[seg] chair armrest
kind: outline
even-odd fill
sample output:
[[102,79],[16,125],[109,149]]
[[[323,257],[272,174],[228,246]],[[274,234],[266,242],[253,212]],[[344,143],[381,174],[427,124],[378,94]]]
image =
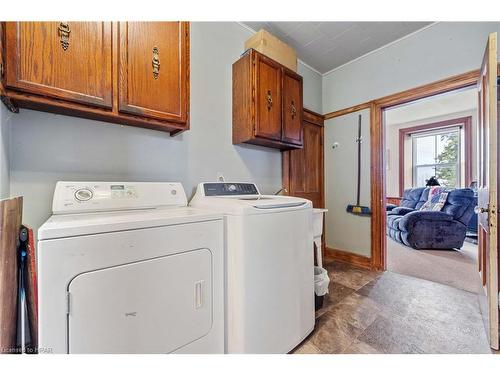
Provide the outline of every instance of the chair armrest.
[[399,206],[396,206],[398,205],[388,203],[386,206],[386,211],[390,211]]
[[391,214],[401,215],[405,215],[407,214],[415,211],[415,209],[406,207],[395,207],[391,212]]
[[454,221],[453,216],[443,212],[439,211],[414,211],[407,214],[400,220],[399,225],[400,230],[407,232],[411,230],[418,221],[439,222],[447,222]]

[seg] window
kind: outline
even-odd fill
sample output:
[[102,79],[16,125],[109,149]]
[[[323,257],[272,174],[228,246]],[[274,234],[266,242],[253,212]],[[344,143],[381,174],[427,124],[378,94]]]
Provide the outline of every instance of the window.
[[459,127],[454,127],[450,128],[440,129],[430,132],[425,132],[411,134],[412,144],[412,154],[413,187],[421,187],[425,186],[427,180],[434,175],[442,186],[455,188],[460,186],[461,177],[460,174],[460,165],[461,143],[460,136],[461,132]]

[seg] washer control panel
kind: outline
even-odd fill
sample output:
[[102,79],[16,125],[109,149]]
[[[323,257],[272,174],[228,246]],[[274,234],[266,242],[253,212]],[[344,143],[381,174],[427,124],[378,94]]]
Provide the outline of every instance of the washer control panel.
[[56,184],[53,201],[53,213],[55,214],[123,210],[153,208],[168,206],[184,207],[187,206],[187,199],[182,184],[178,183],[158,182],[71,182],[61,181]]
[[225,182],[221,183],[204,183],[203,186],[204,196],[222,196],[245,195],[258,195],[259,192],[255,184],[251,183],[228,183]]

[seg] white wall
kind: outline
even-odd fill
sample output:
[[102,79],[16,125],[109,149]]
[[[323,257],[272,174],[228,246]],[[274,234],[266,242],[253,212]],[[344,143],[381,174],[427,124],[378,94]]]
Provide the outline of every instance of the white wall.
[[[52,194],[55,182],[59,180],[182,181],[189,197],[199,181],[216,180],[217,173],[222,172],[228,180],[254,181],[266,193],[271,193],[281,188],[281,153],[276,150],[254,146],[234,146],[231,139],[232,129],[232,82],[231,67],[244,49],[244,41],[252,34],[237,23],[196,23],[191,23],[191,130],[172,138],[166,133],[27,110],[12,117],[10,153],[11,177],[10,186],[11,194],[24,195],[24,222],[36,228],[50,215]],[[300,64],[299,71],[304,77],[304,106],[321,112],[321,77]]]
[[495,31],[500,33],[500,22],[440,22],[426,29],[335,70],[323,77],[323,114],[361,103],[387,95],[479,68],[482,61],[488,34]]
[[304,107],[315,112],[322,114],[322,75],[304,64],[299,60],[297,70],[299,74],[303,76],[303,95]]
[[9,150],[9,134],[10,124],[9,122],[10,114],[3,104],[0,104],[0,199],[9,197],[10,193]]
[[[325,122],[324,156],[325,160],[325,204],[328,211],[325,217],[325,226],[326,246],[333,249],[347,251],[370,257],[370,240],[371,221],[370,217],[357,216],[346,212],[347,204],[356,204],[357,168],[357,145],[356,140],[358,132],[358,115],[362,114],[362,135],[363,139],[362,148],[361,183],[360,205],[370,207],[370,119],[370,110],[362,111],[331,119]],[[332,146],[336,141],[339,145],[334,150]]]

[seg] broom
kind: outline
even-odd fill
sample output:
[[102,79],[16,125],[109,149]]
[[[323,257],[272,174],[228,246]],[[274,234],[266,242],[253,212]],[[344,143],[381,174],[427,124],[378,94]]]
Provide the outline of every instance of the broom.
[[358,153],[357,186],[357,200],[355,205],[349,204],[346,209],[347,212],[357,215],[366,216],[371,216],[371,211],[369,207],[363,206],[360,205],[360,195],[361,173],[361,146],[362,142],[361,129],[361,122],[362,118],[361,113],[358,118],[358,136],[356,140],[358,144]]

